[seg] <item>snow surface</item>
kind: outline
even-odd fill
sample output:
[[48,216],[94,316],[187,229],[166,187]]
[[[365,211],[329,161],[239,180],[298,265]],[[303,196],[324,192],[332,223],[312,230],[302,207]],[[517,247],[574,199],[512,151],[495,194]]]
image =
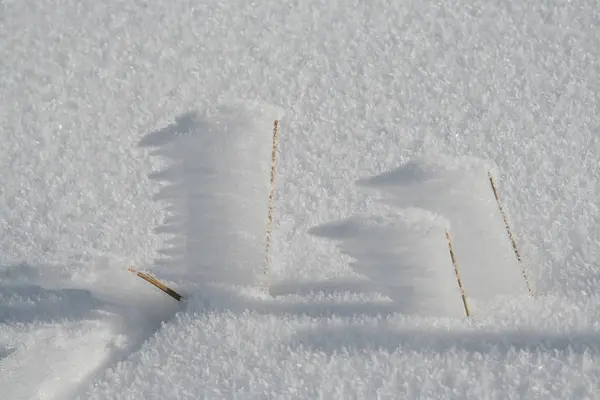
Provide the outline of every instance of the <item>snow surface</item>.
[[[595,398],[600,388],[600,300],[598,296],[600,243],[600,80],[600,11],[596,1],[475,0],[246,2],[41,0],[1,1],[0,11],[0,387],[6,399],[389,398]],[[266,197],[272,128],[274,118],[281,118],[270,296],[247,284],[255,276],[242,265],[261,271]],[[494,172],[500,195],[537,296],[529,298],[486,180],[488,166]],[[451,231],[468,298],[474,302],[473,318],[463,318],[452,269],[442,233]],[[179,304],[125,270],[130,265],[153,272],[187,297]],[[212,231],[246,246],[235,255]],[[209,180],[204,167],[228,180]],[[204,287],[207,275],[220,287]],[[231,106],[228,118],[218,105]],[[228,263],[220,270],[209,260]],[[277,105],[258,110],[256,104]]]

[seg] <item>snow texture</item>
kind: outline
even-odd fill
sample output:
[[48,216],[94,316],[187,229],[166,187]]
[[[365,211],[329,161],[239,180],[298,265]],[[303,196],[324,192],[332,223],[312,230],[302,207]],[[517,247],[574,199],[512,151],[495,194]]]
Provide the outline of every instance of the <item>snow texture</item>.
[[[600,127],[600,10],[596,1],[526,0],[323,1],[184,1],[0,0],[0,397],[10,399],[399,399],[533,399],[596,398],[600,388],[600,272]],[[270,296],[258,292],[250,282],[261,268],[266,197],[257,195],[267,189],[273,119],[281,115],[285,111],[280,133]],[[488,168],[494,173],[499,193],[536,294],[529,298],[486,178]],[[443,235],[449,226],[474,312],[472,319],[462,316],[455,289]],[[130,265],[150,270],[187,297],[180,304],[125,270]],[[200,277],[223,282],[218,291],[203,287]],[[238,254],[227,251],[234,241],[243,245]],[[207,234],[210,230],[227,236],[231,243]],[[256,104],[276,104],[279,108],[256,109]],[[223,269],[207,261],[223,261]]]

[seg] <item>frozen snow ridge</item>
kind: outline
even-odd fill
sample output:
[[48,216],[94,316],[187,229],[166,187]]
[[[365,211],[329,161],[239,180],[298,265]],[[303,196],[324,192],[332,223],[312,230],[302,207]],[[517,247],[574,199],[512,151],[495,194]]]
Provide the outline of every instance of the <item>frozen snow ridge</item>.
[[465,314],[459,301],[459,294],[452,268],[448,268],[448,256],[444,249],[444,230],[447,223],[442,217],[423,210],[413,210],[413,212],[402,214],[391,212],[386,215],[357,215],[343,221],[321,226],[313,230],[316,235],[339,240],[342,251],[354,259],[351,265],[354,271],[371,280],[381,292],[393,300],[398,312],[410,314],[459,316]]
[[168,215],[157,231],[168,236],[158,265],[168,266],[169,275],[179,275],[179,279],[200,284],[256,285],[263,274],[265,230],[269,197],[273,122],[283,114],[275,107],[261,104],[247,103],[221,106],[205,111],[193,111],[177,117],[175,123],[145,137],[140,145],[155,147],[155,154],[166,158],[169,164],[166,168],[153,174],[151,178],[166,182],[155,198],[167,203]]
[[[373,191],[380,201],[391,207],[387,215],[376,214],[355,216],[344,221],[325,225],[312,231],[317,235],[340,241],[341,250],[354,259],[353,269],[374,282],[394,301],[401,312],[425,315],[460,315],[465,313],[458,284],[459,277],[471,307],[504,296],[515,296],[527,293],[527,288],[504,228],[503,222],[490,186],[487,173],[493,166],[479,159],[466,158],[455,160],[414,160],[392,171],[357,182],[360,187]],[[458,261],[458,271],[454,271],[444,230],[452,233],[454,253]]]

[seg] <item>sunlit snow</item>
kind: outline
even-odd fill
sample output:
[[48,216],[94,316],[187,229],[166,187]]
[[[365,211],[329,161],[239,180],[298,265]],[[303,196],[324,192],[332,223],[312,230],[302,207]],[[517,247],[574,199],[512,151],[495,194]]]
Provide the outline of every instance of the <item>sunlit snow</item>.
[[[36,399],[510,399],[595,398],[600,391],[600,269],[600,162],[600,10],[596,0],[569,2],[556,0],[326,1],[182,1],[0,0],[0,399]],[[273,120],[280,119],[269,293],[263,287]],[[126,270],[129,265],[150,272],[185,296],[179,303]],[[502,202],[524,264],[518,264],[487,178],[493,172]],[[444,233],[450,232],[472,316],[467,319]],[[533,284],[536,296],[529,297],[521,266]]]

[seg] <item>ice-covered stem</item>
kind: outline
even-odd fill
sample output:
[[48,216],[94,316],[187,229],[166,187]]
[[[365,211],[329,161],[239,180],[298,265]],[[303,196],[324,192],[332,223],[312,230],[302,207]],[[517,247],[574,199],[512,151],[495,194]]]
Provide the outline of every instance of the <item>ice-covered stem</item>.
[[500,212],[503,218],[506,230],[514,252],[521,269],[521,272],[525,281],[530,296],[534,295],[533,289],[516,243],[516,241],[512,232],[509,225],[508,219],[500,201],[493,177],[491,172],[488,172],[489,181]]
[[467,300],[463,284],[461,279],[460,272],[456,259],[452,244],[451,235],[450,237],[449,231],[446,231],[446,237],[451,258],[453,264],[454,270],[456,277],[462,300],[465,311],[466,316],[470,318],[470,311]]
[[146,273],[139,271],[132,267],[129,267],[128,270],[148,282],[162,291],[177,301],[181,301],[184,297],[178,293],[164,284],[154,277]]
[[271,246],[273,223],[273,215],[274,205],[275,189],[276,167],[276,159],[278,144],[278,120],[275,120],[273,126],[273,140],[271,160],[271,177],[270,179],[271,185],[269,197],[268,216],[265,242],[266,240],[265,249],[265,258],[263,287],[266,292],[269,292],[270,281],[271,259]]

